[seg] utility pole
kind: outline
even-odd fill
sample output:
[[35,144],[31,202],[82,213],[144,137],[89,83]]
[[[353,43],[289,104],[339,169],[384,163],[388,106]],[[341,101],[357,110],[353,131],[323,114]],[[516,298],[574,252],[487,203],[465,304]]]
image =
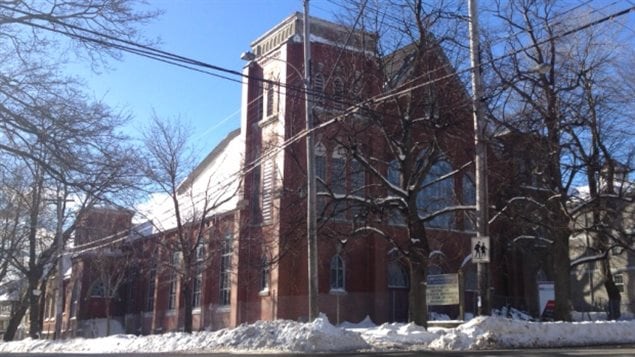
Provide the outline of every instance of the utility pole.
[[[487,147],[484,140],[485,126],[482,104],[482,87],[480,75],[481,68],[480,59],[479,32],[479,25],[476,0],[468,0],[469,15],[470,53],[472,80],[472,105],[474,120],[475,152],[476,189],[477,239],[489,239],[488,232],[488,200],[487,167]],[[477,274],[480,303],[478,307],[478,315],[491,315],[491,302],[489,285],[489,263],[479,262],[477,266]]]
[[57,269],[55,303],[55,324],[54,339],[62,339],[61,332],[63,311],[63,280],[64,276],[63,267],[63,214],[64,210],[63,203],[65,204],[65,200],[60,196],[58,191],[57,206],[57,216],[56,233],[57,255],[58,256]]
[[307,238],[308,280],[309,322],[317,318],[319,313],[318,298],[318,272],[317,259],[318,261],[317,246],[316,189],[314,147],[313,120],[311,110],[311,69],[310,46],[309,2],[310,0],[304,0],[304,19],[303,23],[304,51],[304,79],[305,101],[305,114],[307,135],[306,142],[307,186]]

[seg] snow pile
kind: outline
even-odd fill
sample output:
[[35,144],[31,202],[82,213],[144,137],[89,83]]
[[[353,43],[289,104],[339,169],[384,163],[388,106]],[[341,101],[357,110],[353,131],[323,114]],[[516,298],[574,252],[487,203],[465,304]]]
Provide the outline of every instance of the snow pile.
[[487,340],[499,348],[522,348],[572,346],[624,343],[635,343],[635,335],[631,332],[635,330],[635,322],[629,321],[576,322],[572,323],[556,322],[548,322],[542,323],[492,318],[488,318],[480,327],[483,335],[487,335]]
[[287,320],[267,321],[261,321],[248,325],[242,325],[235,329],[225,329],[213,334],[217,335],[216,348],[223,349],[229,347],[240,350],[269,350],[289,352],[336,352],[366,349],[371,348],[358,333],[341,329],[331,325],[325,316],[321,316],[311,323],[301,323]]
[[438,339],[429,344],[428,348],[436,350],[475,350],[497,348],[542,348],[624,343],[635,343],[635,336],[632,332],[635,328],[635,321],[576,322],[572,323],[556,322],[534,322],[508,319],[500,317],[478,317],[454,329],[450,329]]
[[377,327],[361,329],[350,329],[360,334],[370,345],[377,349],[393,349],[406,348],[415,345],[426,345],[439,337],[437,334],[426,330],[424,328],[413,323],[406,324],[400,323],[385,323]]
[[144,336],[120,335],[91,339],[78,338],[65,341],[34,340],[28,339],[21,341],[0,344],[0,352],[54,352],[99,353],[144,352],[213,352],[230,351],[323,352],[337,352],[369,349],[370,347],[358,333],[341,329],[331,325],[326,317],[322,316],[311,323],[301,323],[287,320],[259,321],[253,324],[244,324],[232,329],[223,329],[215,332],[173,333]]
[[357,324],[345,323],[345,328],[332,326],[324,315],[311,323],[301,323],[287,320],[265,321],[241,325],[233,329],[225,329],[213,332],[178,333],[144,336],[121,335],[92,339],[79,338],[61,341],[37,340],[26,340],[0,344],[0,352],[52,352],[83,353],[192,352],[293,352],[297,353],[316,352],[348,352],[364,350],[377,351],[406,350],[410,349],[425,350],[457,351],[508,348],[546,348],[603,344],[635,344],[635,321],[597,321],[565,323],[561,322],[542,323],[497,317],[477,317],[455,328],[431,328],[426,330],[414,324],[388,323],[377,326],[368,318]]

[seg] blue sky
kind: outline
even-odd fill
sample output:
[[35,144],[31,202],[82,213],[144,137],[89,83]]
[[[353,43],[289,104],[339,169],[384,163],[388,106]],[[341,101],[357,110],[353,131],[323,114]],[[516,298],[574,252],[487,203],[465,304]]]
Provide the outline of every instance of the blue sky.
[[[86,65],[76,73],[86,80],[89,93],[115,107],[129,112],[135,117],[129,129],[131,135],[139,130],[155,110],[159,116],[168,117],[179,116],[194,128],[193,139],[201,157],[205,156],[229,131],[239,127],[241,89],[238,83],[126,53],[121,61],[110,61],[111,69],[99,74],[92,73]],[[148,6],[163,9],[165,13],[142,29],[147,38],[160,38],[161,42],[157,48],[219,66],[240,71],[245,63],[240,58],[241,53],[249,49],[249,44],[263,33],[295,11],[302,11],[302,0],[151,0]],[[311,0],[311,15],[331,19],[332,7],[327,0]]]
[[[126,110],[134,117],[128,130],[131,135],[135,135],[155,110],[160,117],[179,116],[194,128],[193,141],[202,159],[229,131],[239,127],[241,88],[239,83],[125,53],[123,61],[110,61],[112,69],[98,74],[92,73],[87,66],[73,67],[73,72],[86,80],[89,93],[116,108]],[[273,26],[296,11],[302,11],[303,0],[149,0],[148,8],[164,9],[165,13],[141,29],[147,38],[160,38],[161,42],[157,47],[163,50],[229,69],[240,71],[245,63],[240,58],[241,53],[249,49],[249,44]],[[343,9],[335,5],[329,0],[310,0],[311,15],[332,20],[335,13],[342,13]],[[595,16],[603,16],[633,4],[624,0],[618,1],[598,0],[589,2],[598,10]],[[631,34],[635,33],[634,17],[633,13],[619,20],[627,22],[626,33]],[[480,8],[486,8],[489,1],[481,1]]]

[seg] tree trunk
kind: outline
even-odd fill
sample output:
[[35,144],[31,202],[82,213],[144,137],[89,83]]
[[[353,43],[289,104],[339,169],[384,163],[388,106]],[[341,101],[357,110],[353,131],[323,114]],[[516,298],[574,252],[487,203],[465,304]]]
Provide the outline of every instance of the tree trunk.
[[[410,270],[409,310],[409,321],[421,326],[427,329],[428,309],[426,297],[427,269],[429,250],[425,227],[422,221],[419,220],[418,213],[416,209],[409,212],[409,233],[410,243],[408,259]],[[417,207],[414,201],[411,207]]]
[[411,281],[409,293],[409,315],[408,320],[427,329],[427,324],[428,316],[426,294],[426,271],[424,262],[415,261],[411,258],[409,261],[410,271],[410,281]]
[[23,297],[16,309],[14,309],[3,337],[4,341],[12,341],[15,337],[18,328],[27,310],[29,305],[28,301],[30,293],[29,295]]
[[[42,317],[43,309],[40,307],[43,305],[41,297],[45,294],[40,288],[39,283],[40,269],[35,269],[30,271],[28,276],[29,284],[27,293],[29,297],[29,335],[32,339],[36,339],[40,338],[41,327],[42,325]],[[35,294],[36,289],[39,293]]]
[[192,333],[193,327],[192,312],[193,308],[192,303],[193,303],[192,298],[192,287],[191,278],[187,275],[184,279],[182,287],[182,294],[184,301],[183,300],[184,312],[184,332],[188,333]]
[[110,336],[111,328],[111,305],[112,299],[106,299],[106,336]]
[[[39,296],[35,294],[34,290],[40,289],[38,285],[43,274],[41,266],[37,260],[38,251],[37,250],[37,235],[39,227],[39,212],[40,198],[43,182],[39,166],[36,170],[37,177],[34,184],[30,210],[29,233],[28,237],[29,251],[28,270],[27,274],[28,284],[28,289],[27,294],[29,298],[29,315],[30,321],[29,336],[34,339],[39,339],[41,322],[40,305]],[[40,290],[40,295],[43,293]]]
[[620,308],[621,300],[621,293],[616,285],[612,275],[610,271],[610,263],[607,256],[607,258],[601,261],[602,273],[604,276],[604,286],[606,290],[608,298],[607,317],[608,320],[616,320],[620,318],[621,314]]
[[553,244],[554,274],[555,305],[554,318],[557,321],[571,321],[570,300],[571,302],[570,290],[570,267],[569,244],[569,232],[565,229],[561,229],[556,231]]

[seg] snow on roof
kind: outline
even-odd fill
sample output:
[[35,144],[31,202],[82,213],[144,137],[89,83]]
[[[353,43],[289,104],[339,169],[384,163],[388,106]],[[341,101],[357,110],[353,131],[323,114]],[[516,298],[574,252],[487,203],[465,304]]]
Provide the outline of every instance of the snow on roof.
[[[200,216],[203,207],[213,208],[206,216],[227,212],[236,208],[238,203],[238,190],[241,180],[241,171],[243,160],[244,145],[240,136],[240,129],[236,129],[227,135],[201,162],[178,187],[178,198],[182,216],[186,221],[189,217]],[[139,206],[146,223],[138,222],[141,229],[138,233],[142,235],[152,234],[158,231],[164,231],[176,227],[173,203],[169,195],[164,193],[159,193],[154,195],[145,203]]]

